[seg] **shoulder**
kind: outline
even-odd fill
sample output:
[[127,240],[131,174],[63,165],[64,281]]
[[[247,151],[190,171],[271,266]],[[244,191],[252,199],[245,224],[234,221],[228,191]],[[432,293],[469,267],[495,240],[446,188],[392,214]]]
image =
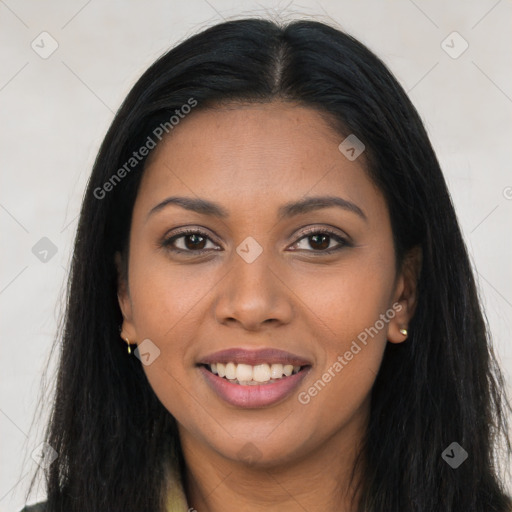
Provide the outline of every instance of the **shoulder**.
[[46,502],[40,502],[35,504],[26,506],[19,512],[45,512],[46,510]]

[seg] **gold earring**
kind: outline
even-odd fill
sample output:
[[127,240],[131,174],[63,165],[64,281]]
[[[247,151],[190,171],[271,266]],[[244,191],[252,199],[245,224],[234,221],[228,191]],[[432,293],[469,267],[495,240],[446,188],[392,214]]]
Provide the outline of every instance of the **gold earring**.
[[129,340],[126,336],[126,338],[124,338],[127,344],[128,355],[129,354],[131,354],[131,349]]
[[408,330],[405,328],[401,328],[399,331],[402,335],[407,336],[408,334]]

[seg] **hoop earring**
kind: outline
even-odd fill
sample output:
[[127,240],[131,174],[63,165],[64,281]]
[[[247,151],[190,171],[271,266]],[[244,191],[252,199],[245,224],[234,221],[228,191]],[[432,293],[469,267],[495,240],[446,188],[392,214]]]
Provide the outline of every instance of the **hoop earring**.
[[127,337],[123,339],[126,341],[127,345],[127,350],[128,354],[131,354],[131,345],[129,339]]

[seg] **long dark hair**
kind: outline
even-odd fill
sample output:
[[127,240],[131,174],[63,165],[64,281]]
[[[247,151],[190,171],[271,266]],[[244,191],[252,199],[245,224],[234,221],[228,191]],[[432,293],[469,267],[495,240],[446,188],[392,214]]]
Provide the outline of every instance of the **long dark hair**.
[[[379,512],[504,512],[512,506],[498,474],[497,443],[501,440],[509,457],[511,444],[507,428],[508,403],[480,305],[470,262],[443,175],[417,111],[385,65],[359,41],[332,27],[315,21],[296,21],[284,26],[267,20],[247,19],[221,23],[191,37],[158,59],[139,79],[117,113],[98,154],[84,198],[74,248],[63,329],[57,339],[61,349],[54,403],[45,439],[59,454],[45,472],[49,512],[159,511],[164,509],[166,468],[169,462],[182,471],[184,466],[175,421],[154,394],[137,359],[128,355],[118,333],[122,318],[117,300],[117,274],[113,256],[119,249],[126,258],[132,210],[145,161],[126,166],[135,151],[155,137],[156,126],[171,128],[170,117],[192,101],[196,110],[232,101],[268,102],[274,100],[291,101],[317,109],[331,120],[340,137],[355,134],[366,146],[369,175],[384,194],[390,214],[398,268],[408,250],[420,245],[423,255],[418,284],[418,301],[407,343],[388,345],[372,393],[370,421],[361,457],[365,462],[358,511]],[[454,441],[468,452],[468,460],[454,470],[441,454]]]

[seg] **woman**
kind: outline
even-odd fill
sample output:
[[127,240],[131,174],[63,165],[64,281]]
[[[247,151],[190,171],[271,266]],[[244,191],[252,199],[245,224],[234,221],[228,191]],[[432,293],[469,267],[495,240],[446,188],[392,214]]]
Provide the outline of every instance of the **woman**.
[[185,41],[155,62],[133,87],[107,133],[88,184],[76,237],[56,398],[46,441],[59,454],[47,470],[47,511],[321,510],[328,511],[504,512],[512,509],[495,461],[498,439],[510,450],[503,382],[492,351],[468,258],[444,178],[418,114],[400,86],[380,60],[354,38],[321,23],[301,20],[282,27],[270,21],[250,19],[221,23]]

